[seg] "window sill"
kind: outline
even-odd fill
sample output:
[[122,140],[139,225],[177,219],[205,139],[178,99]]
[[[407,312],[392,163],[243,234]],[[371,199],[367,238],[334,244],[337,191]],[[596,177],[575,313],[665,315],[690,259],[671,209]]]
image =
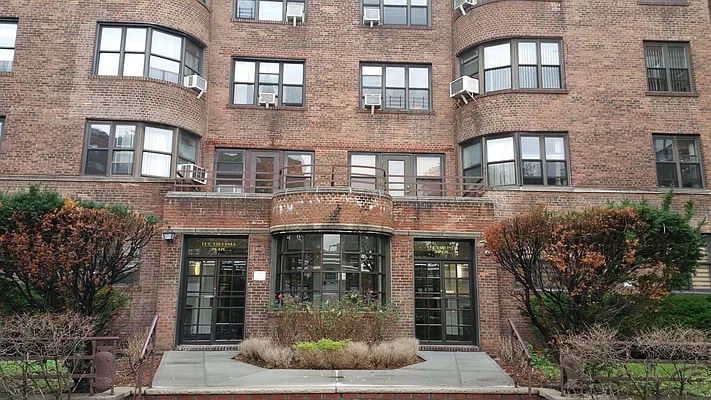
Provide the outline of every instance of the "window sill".
[[[436,113],[432,110],[400,110],[384,109],[380,109],[376,108],[374,114],[399,115],[409,115],[413,116],[428,115],[433,115]],[[365,109],[359,108],[357,113],[370,114],[372,113],[370,108]]]
[[247,109],[260,110],[258,109],[269,111],[273,110],[276,111],[284,111],[301,112],[308,111],[308,108],[303,106],[274,106],[270,105],[268,109],[263,105],[234,104],[228,104],[227,107],[229,109]]
[[[93,74],[88,76],[90,80],[101,81],[139,81],[152,82],[172,86],[187,91],[196,93],[196,97],[198,92],[194,92],[193,89],[187,87],[181,84],[169,81],[159,79],[143,77],[135,76],[125,76],[103,75],[95,75]],[[206,97],[202,96],[202,102],[206,101]]]
[[12,77],[14,76],[14,72],[12,71],[8,72],[0,72],[0,77]]
[[[510,1],[508,0],[479,0],[478,4],[469,7],[465,7],[465,11],[469,12],[469,11],[487,4],[500,2],[503,1]],[[454,9],[452,21],[454,21],[463,16],[464,16],[459,9]],[[564,0],[545,0],[546,2],[555,3],[562,3]],[[539,2],[539,0],[535,2]],[[645,0],[638,0],[643,1]],[[672,1],[674,0],[669,0]]]
[[644,95],[655,97],[699,97],[699,92],[682,92],[660,91],[647,91]]
[[504,89],[506,90],[501,90],[482,93],[483,94],[476,95],[477,98],[484,97],[506,94],[546,94],[565,95],[569,94],[569,90],[565,89]]
[[638,0],[638,4],[641,5],[664,6],[689,6],[690,2],[687,0]]
[[410,29],[415,30],[430,31],[435,29],[431,26],[411,25],[394,25],[374,24],[372,28],[371,28],[369,24],[360,24],[358,28],[364,29],[374,29],[378,28],[385,29]]
[[[293,26],[293,21],[280,21],[262,20],[246,18],[236,18],[232,17],[231,22],[234,23],[246,23],[253,24],[276,25],[286,25]],[[305,20],[297,22],[297,26],[305,26]]]

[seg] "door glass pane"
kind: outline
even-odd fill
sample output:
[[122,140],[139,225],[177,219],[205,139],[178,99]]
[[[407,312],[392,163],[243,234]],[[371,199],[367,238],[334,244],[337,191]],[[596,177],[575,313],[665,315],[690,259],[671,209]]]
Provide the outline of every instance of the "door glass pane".
[[405,196],[405,176],[405,162],[400,160],[388,160],[388,190],[391,196]]
[[273,183],[275,171],[275,158],[272,156],[256,156],[255,180],[254,184],[256,193],[271,193],[274,187]]

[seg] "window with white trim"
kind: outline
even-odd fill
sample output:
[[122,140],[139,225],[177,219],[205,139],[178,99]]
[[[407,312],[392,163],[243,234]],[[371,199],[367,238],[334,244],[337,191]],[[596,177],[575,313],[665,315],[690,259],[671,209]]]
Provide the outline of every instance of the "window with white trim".
[[0,20],[0,72],[12,72],[15,51],[17,28],[18,23],[15,21],[8,21]]
[[464,176],[485,176],[488,186],[529,185],[569,186],[569,177],[567,155],[567,138],[561,134],[545,134],[522,132],[504,136],[497,136],[474,140],[462,146],[462,167]]
[[151,26],[126,26],[100,25],[99,30],[98,49],[95,74],[110,76],[132,76],[152,78],[177,83],[182,83],[182,77],[192,75],[202,75],[203,48],[185,35]]
[[234,17],[237,19],[249,19],[263,21],[278,21],[287,22],[287,9],[291,6],[301,6],[301,10],[305,10],[305,0],[236,0]]
[[258,105],[260,94],[265,93],[272,93],[276,95],[276,105],[287,106],[303,106],[304,98],[305,65],[302,61],[266,60],[235,59],[233,69],[233,83],[232,104],[249,104]]
[[481,45],[467,50],[459,55],[461,76],[470,76],[479,80],[484,92],[511,89],[563,89],[563,78],[561,48],[560,40],[536,39],[516,39],[507,41]]
[[191,133],[172,127],[151,124],[130,122],[90,121],[87,125],[87,133],[84,171],[84,175],[115,176],[138,176],[167,178],[172,176],[175,169],[175,162],[180,163],[197,163],[199,138]]

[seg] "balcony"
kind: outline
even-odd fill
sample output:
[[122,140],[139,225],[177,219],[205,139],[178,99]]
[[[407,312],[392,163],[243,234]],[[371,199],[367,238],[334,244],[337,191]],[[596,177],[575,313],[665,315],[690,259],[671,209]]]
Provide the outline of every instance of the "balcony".
[[194,164],[180,164],[176,172],[175,191],[228,193],[245,195],[256,194],[307,192],[320,189],[370,192],[393,197],[481,197],[485,190],[484,179],[479,176],[418,176],[393,174],[383,169],[371,166],[320,164],[303,164],[286,166],[277,171],[272,168],[260,168],[259,164],[251,171],[246,170],[230,171],[212,171]]

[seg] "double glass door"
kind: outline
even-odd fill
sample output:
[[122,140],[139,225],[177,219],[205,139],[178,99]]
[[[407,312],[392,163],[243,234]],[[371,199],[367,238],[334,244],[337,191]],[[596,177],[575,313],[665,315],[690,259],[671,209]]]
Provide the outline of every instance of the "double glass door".
[[186,278],[183,307],[181,315],[182,323],[181,343],[233,343],[241,341],[244,337],[245,302],[247,263],[246,259],[222,258],[188,258],[185,263],[185,274]]
[[[422,343],[439,344],[477,344],[474,314],[474,273],[473,262],[464,258],[471,257],[469,242],[421,242],[416,244],[414,269],[415,275],[415,326],[416,336]],[[457,245],[467,246],[466,250]]]

